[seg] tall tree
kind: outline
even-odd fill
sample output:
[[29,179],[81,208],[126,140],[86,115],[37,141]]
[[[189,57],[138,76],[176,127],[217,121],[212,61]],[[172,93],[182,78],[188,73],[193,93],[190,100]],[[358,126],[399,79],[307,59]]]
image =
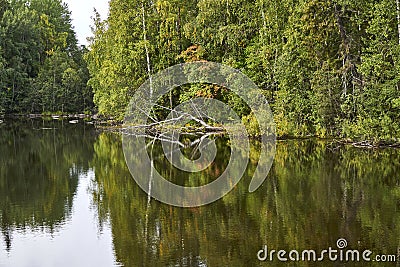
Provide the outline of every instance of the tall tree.
[[93,31],[95,37],[91,38],[90,51],[86,56],[90,72],[92,76],[89,82],[94,89],[94,100],[101,114],[115,116],[118,120],[123,118],[125,108],[128,103],[130,97],[134,92],[151,74],[176,63],[182,47],[188,46],[188,42],[183,33],[183,26],[191,13],[189,7],[192,1],[145,1],[133,0],[127,1],[111,0],[109,16],[106,21],[100,21],[99,15],[95,15]]
[[[1,111],[5,113],[73,110],[82,112],[85,107],[76,103],[78,95],[82,96],[87,89],[88,70],[82,58],[85,49],[79,49],[73,28],[71,24],[70,12],[67,5],[58,0],[14,0],[10,1],[2,0],[0,4],[0,74],[1,80],[0,85]],[[78,74],[80,87],[72,91],[64,85],[61,78],[56,78],[54,73],[61,73],[68,68],[73,68]],[[64,101],[68,99],[75,99],[75,102],[62,103],[56,101]],[[42,100],[49,98],[51,94],[53,100],[52,104]],[[51,65],[53,69],[50,73],[48,69],[51,61],[59,63]],[[50,91],[48,84],[53,84]],[[60,94],[65,97],[56,98]],[[88,101],[87,107],[90,107],[90,101]],[[46,92],[43,96],[39,94]]]

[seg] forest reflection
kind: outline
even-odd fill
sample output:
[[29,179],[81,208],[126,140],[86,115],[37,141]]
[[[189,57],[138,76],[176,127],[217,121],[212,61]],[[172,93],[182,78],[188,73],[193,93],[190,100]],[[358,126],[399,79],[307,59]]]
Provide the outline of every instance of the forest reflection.
[[29,121],[21,121],[2,125],[0,131],[0,226],[7,251],[11,249],[13,232],[17,230],[35,229],[51,233],[57,232],[58,228],[66,222],[70,216],[74,197],[77,187],[79,174],[89,171],[89,161],[93,155],[93,144],[95,137],[92,127],[87,128],[80,125],[76,126],[65,124],[61,122],[31,120]]
[[[256,253],[265,245],[274,249],[311,249],[320,250],[335,246],[338,238],[346,238],[351,249],[369,249],[380,254],[397,254],[400,244],[400,151],[393,149],[369,150],[338,146],[334,142],[315,140],[290,140],[278,142],[274,164],[264,184],[254,193],[248,193],[248,187],[258,160],[259,148],[257,141],[251,141],[250,162],[243,179],[223,198],[209,205],[197,208],[179,208],[166,205],[148,197],[135,182],[126,166],[120,135],[106,132],[98,133],[93,127],[81,124],[71,125],[60,122],[29,121],[2,125],[0,133],[0,228],[7,251],[11,249],[13,233],[18,230],[34,229],[52,233],[59,231],[62,225],[69,223],[80,174],[94,169],[95,175],[87,191],[97,214],[97,218],[87,217],[95,224],[111,226],[113,246],[116,261],[125,266],[260,266]],[[171,166],[167,159],[161,156],[155,157],[155,168],[166,178],[179,184],[194,186],[207,183],[218,177],[227,166],[230,152],[229,140],[216,138],[218,152],[216,159],[210,167],[199,173],[184,173]],[[155,143],[154,154],[161,155],[162,145]],[[302,262],[297,266],[314,266],[309,262]]]
[[[396,150],[362,150],[350,147],[338,147],[332,142],[313,140],[300,141],[296,140],[278,142],[274,166],[267,179],[259,190],[251,194],[247,191],[259,154],[259,143],[252,141],[250,163],[245,176],[233,190],[221,200],[203,207],[187,209],[167,206],[151,199],[150,204],[146,195],[135,183],[126,167],[119,135],[102,133],[95,143],[95,155],[92,162],[96,170],[96,187],[93,192],[102,222],[110,217],[117,259],[128,266],[254,266],[260,265],[255,254],[264,244],[277,249],[324,249],[335,245],[338,238],[344,237],[353,249],[369,249],[382,254],[396,254],[400,243],[400,152]],[[217,160],[202,173],[189,173],[179,172],[163,157],[156,157],[155,165],[160,174],[176,183],[192,186],[204,184],[218,177],[227,165],[230,151],[227,140],[221,139],[216,142],[218,149]],[[154,148],[156,154],[163,148],[157,143]],[[299,266],[313,265],[306,262]]]

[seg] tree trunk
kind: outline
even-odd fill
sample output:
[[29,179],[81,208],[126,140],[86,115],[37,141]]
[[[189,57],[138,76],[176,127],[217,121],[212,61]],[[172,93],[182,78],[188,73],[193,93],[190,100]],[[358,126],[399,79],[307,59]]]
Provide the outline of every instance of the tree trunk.
[[398,34],[398,42],[400,46],[400,1],[398,0],[396,0],[396,4],[397,18]]
[[143,37],[145,49],[147,65],[147,70],[149,78],[150,86],[150,99],[152,99],[153,93],[152,83],[151,70],[151,65],[148,47],[147,44],[147,39],[146,26],[145,13],[145,9],[143,1],[142,3],[142,15],[143,33]]
[[347,82],[348,84],[347,75],[347,71],[345,71],[346,67],[346,63],[348,62],[349,47],[348,40],[345,28],[343,22],[343,21],[340,15],[340,6],[339,8],[337,4],[334,4],[334,10],[336,19],[336,23],[338,27],[343,47],[343,58],[342,62],[343,70],[342,78],[343,90],[342,94],[345,96],[347,95]]

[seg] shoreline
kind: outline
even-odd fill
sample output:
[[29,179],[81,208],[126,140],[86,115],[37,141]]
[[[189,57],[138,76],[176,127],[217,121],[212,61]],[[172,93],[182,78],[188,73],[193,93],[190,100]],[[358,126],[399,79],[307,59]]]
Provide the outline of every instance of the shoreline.
[[[96,114],[86,114],[82,113],[68,114],[63,114],[56,113],[52,114],[0,114],[0,125],[6,123],[7,119],[16,119],[20,120],[27,119],[38,119],[59,121],[66,120],[73,124],[79,123],[79,120],[95,126],[97,130],[116,133],[122,133],[125,128],[123,126],[123,122],[110,118],[103,117]],[[299,140],[303,140],[314,139],[330,141],[334,142],[340,145],[350,145],[357,148],[372,149],[378,149],[387,148],[400,149],[400,143],[389,140],[365,140],[352,138],[328,137],[323,138],[316,136],[309,135],[307,136],[280,136],[276,137],[276,141]],[[250,139],[260,139],[262,136],[251,136]],[[205,133],[199,129],[198,134]]]

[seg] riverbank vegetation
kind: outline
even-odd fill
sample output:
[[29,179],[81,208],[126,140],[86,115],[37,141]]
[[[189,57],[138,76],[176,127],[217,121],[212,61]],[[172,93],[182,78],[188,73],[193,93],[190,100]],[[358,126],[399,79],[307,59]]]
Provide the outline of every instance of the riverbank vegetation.
[[[109,5],[109,17],[103,21],[95,12],[93,30],[88,51],[77,47],[67,7],[54,0],[31,0],[29,5],[20,0],[1,0],[0,27],[1,40],[0,47],[1,107],[4,112],[54,111],[59,110],[81,110],[90,106],[93,89],[93,101],[100,115],[122,120],[126,106],[137,88],[151,75],[178,63],[202,60],[222,63],[243,71],[262,89],[274,113],[278,137],[302,137],[309,136],[345,138],[353,140],[383,140],[398,142],[400,138],[400,0],[283,0],[278,2],[263,0],[190,0],[186,1],[168,0],[147,1],[141,0],[110,0]],[[248,125],[256,126],[247,107],[223,88],[209,85],[195,85],[176,90],[163,101],[177,105],[191,97],[201,96],[219,99],[232,105],[240,114]]]
[[[95,20],[95,28],[90,51],[86,56],[91,74],[90,85],[94,88],[95,100],[100,112],[122,118],[125,106],[137,87],[147,78],[149,73],[154,73],[176,63],[204,60],[219,62],[242,70],[264,91],[274,112],[279,136],[302,136],[315,135],[321,137],[335,136],[356,139],[395,139],[400,137],[400,91],[399,87],[400,71],[400,22],[398,4],[395,0],[363,1],[342,0],[330,1],[315,0],[251,1],[234,0],[164,1],[112,0],[110,4],[110,12],[107,21]],[[199,86],[172,95],[176,104],[190,96],[205,96],[226,100],[226,92],[215,86]]]

